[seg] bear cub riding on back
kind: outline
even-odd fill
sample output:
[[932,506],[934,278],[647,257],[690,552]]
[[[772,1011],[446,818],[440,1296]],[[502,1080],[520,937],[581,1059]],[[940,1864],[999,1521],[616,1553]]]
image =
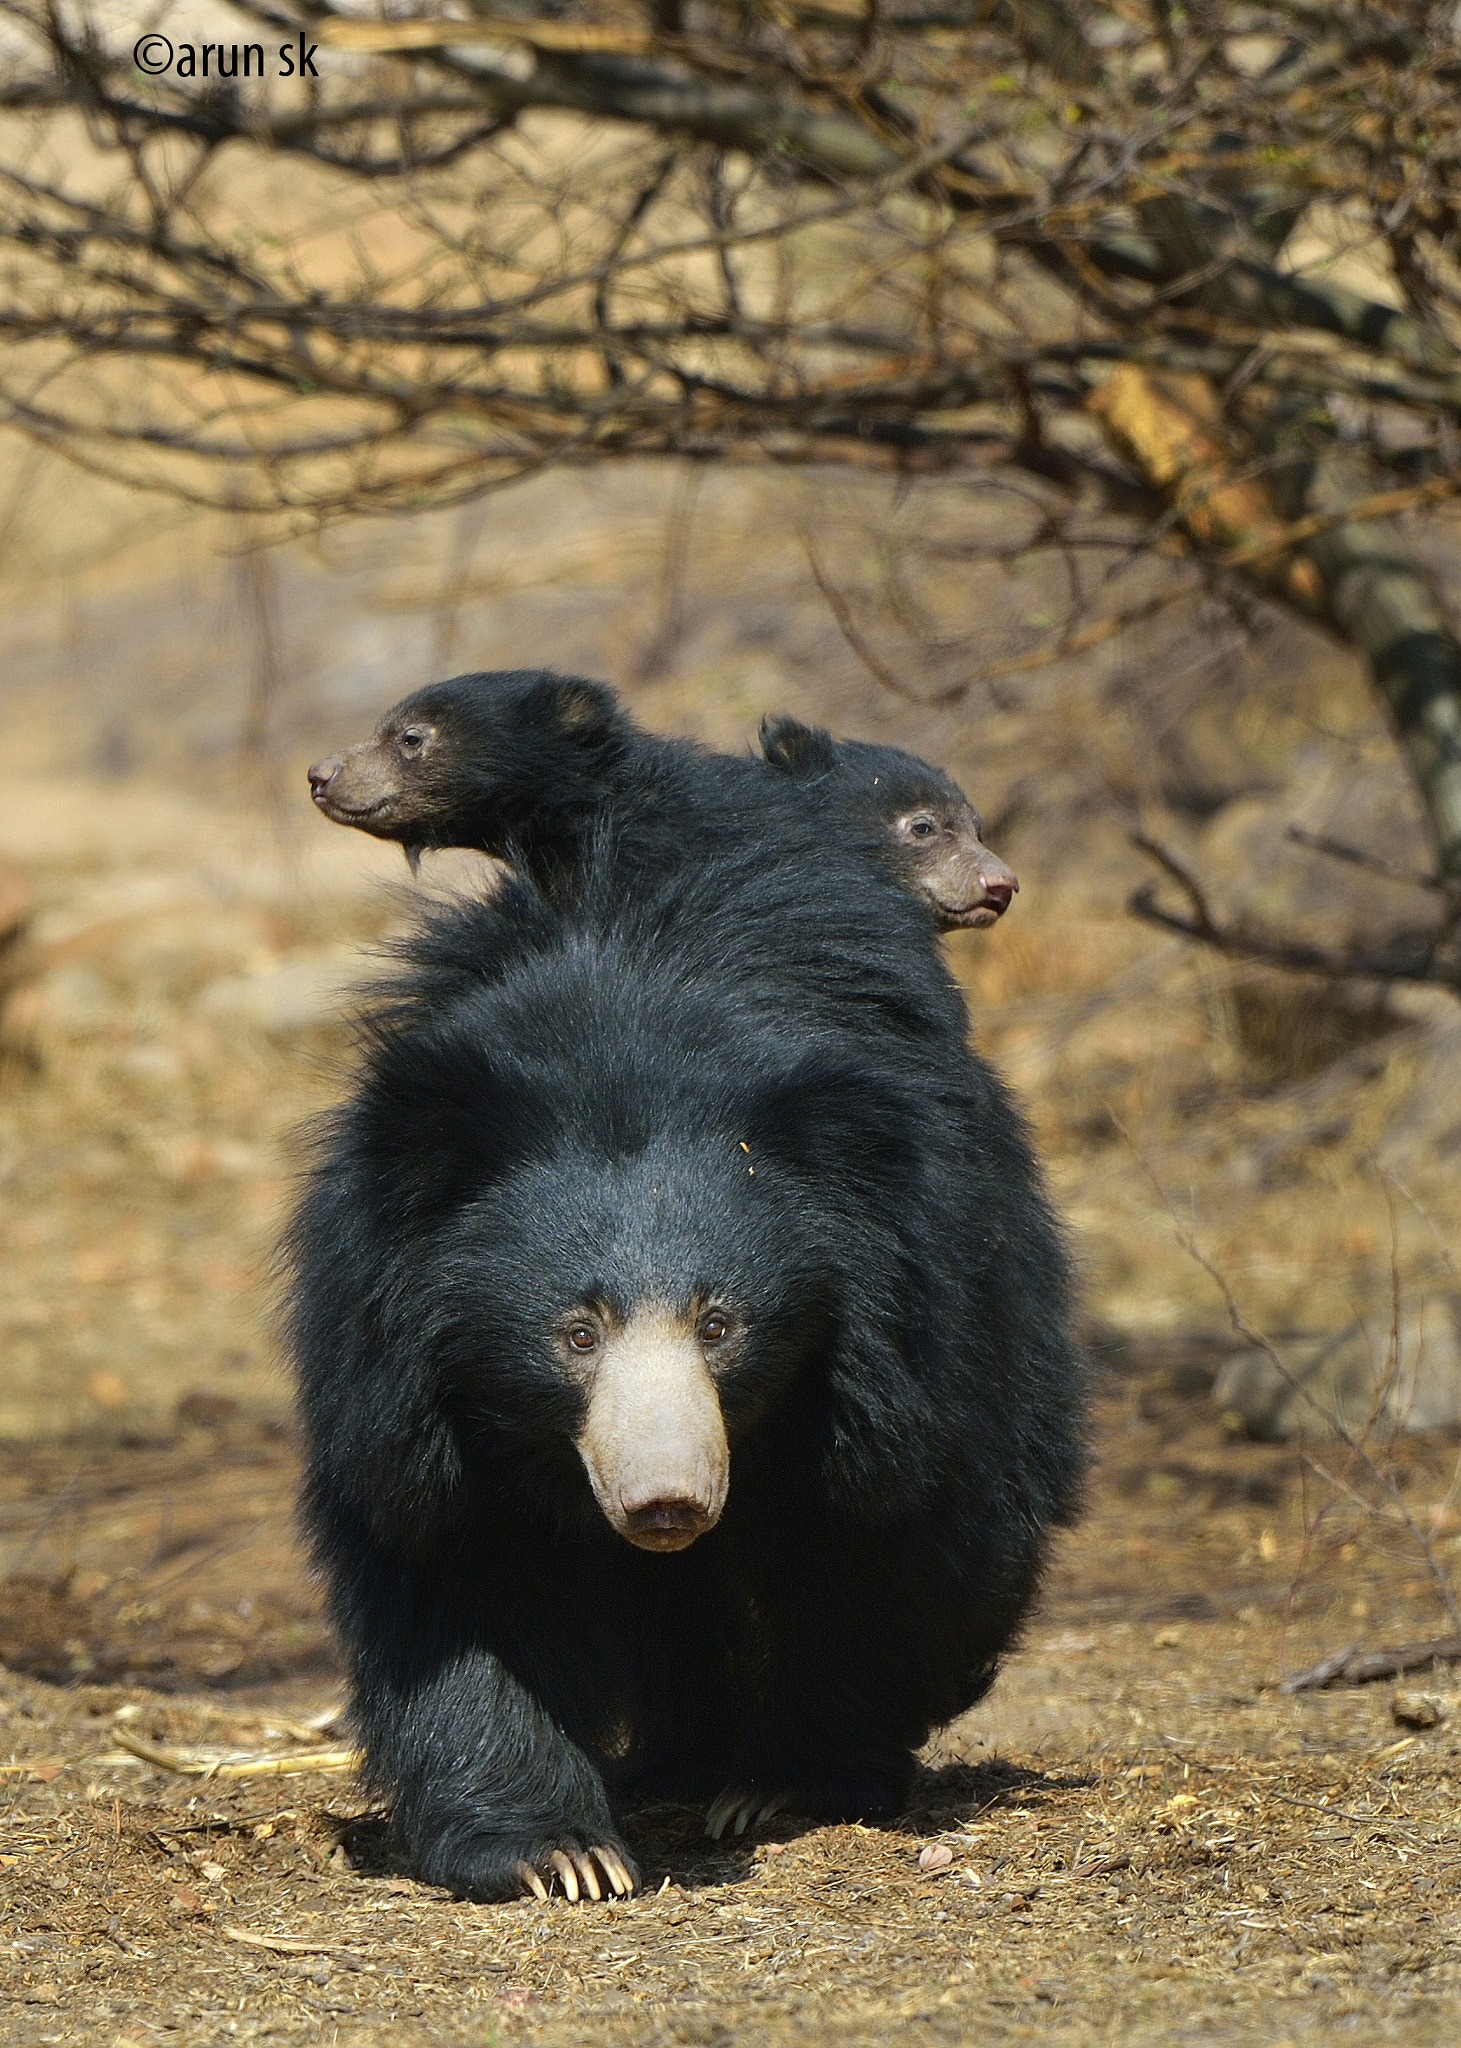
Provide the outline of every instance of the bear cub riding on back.
[[[604,685],[540,670],[473,673],[428,686],[404,699],[381,718],[372,737],[309,767],[313,801],[333,821],[403,845],[414,866],[425,849],[468,847],[521,864],[550,895],[563,893],[606,812],[652,819],[657,808],[672,811],[683,796],[682,770],[696,755],[729,779],[763,772],[754,761],[705,755],[686,741],[658,739],[634,725]],[[787,717],[766,718],[760,727],[764,761],[846,822],[860,821],[879,844],[896,877],[929,907],[940,930],[988,927],[1004,913],[1020,885],[1012,870],[983,844],[983,823],[959,786],[935,767],[899,749],[841,740]]]

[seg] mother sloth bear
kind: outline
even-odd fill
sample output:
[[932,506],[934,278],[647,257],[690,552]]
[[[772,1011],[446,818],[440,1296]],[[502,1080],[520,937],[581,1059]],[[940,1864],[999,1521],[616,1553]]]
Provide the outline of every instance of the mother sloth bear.
[[295,1229],[294,1334],[309,1447],[306,1512],[353,1673],[354,1707],[374,1781],[393,1795],[396,1827],[419,1874],[469,1897],[627,1894],[638,1880],[618,1816],[645,1801],[708,1802],[710,1832],[739,1831],[783,1807],[817,1818],[892,1816],[906,1801],[916,1746],[984,1693],[1036,1590],[1050,1527],[1072,1514],[1082,1461],[1079,1368],[1068,1330],[1067,1267],[1017,1112],[966,1041],[964,1008],[936,952],[931,919],[855,834],[836,844],[796,790],[766,777],[761,830],[716,836],[714,815],[697,816],[697,857],[644,880],[608,824],[567,906],[518,881],[491,903],[441,911],[411,945],[412,967],[368,1025],[362,1078],[332,1125]]

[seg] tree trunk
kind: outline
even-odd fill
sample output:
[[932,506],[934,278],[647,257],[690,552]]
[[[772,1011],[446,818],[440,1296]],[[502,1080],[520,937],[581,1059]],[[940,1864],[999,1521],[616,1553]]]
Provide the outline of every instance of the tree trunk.
[[[1305,544],[1300,561],[1311,562],[1322,584],[1321,609],[1332,627],[1366,656],[1376,688],[1390,709],[1398,738],[1421,797],[1443,875],[1461,877],[1461,640],[1430,576],[1410,555],[1393,522],[1369,520],[1343,524]],[[1455,350],[1402,315],[1326,285],[1322,290],[1327,318],[1315,321],[1314,292],[1251,258],[1273,254],[1255,217],[1261,211],[1276,224],[1288,217],[1270,193],[1263,209],[1254,194],[1236,194],[1232,215],[1179,198],[1153,202],[1143,209],[1142,224],[1151,235],[1170,282],[1215,263],[1222,266],[1193,293],[1207,306],[1238,320],[1305,318],[1427,366],[1455,361]],[[1289,510],[1333,514],[1374,489],[1361,465],[1339,450],[1315,453],[1286,472],[1297,501]],[[1309,593],[1280,592],[1301,602]]]
[[[1304,551],[1322,578],[1326,608],[1336,628],[1367,657],[1376,686],[1390,708],[1398,737],[1423,800],[1443,875],[1461,876],[1461,641],[1427,572],[1412,557],[1390,521],[1354,521],[1310,540]],[[1373,488],[1358,462],[1341,453],[1320,456],[1313,465],[1305,498],[1306,509],[1322,513],[1338,512]]]

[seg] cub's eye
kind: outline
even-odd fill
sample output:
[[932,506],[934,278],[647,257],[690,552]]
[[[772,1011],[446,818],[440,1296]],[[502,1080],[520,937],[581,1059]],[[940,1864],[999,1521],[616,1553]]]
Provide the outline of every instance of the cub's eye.
[[916,814],[905,821],[905,830],[912,838],[924,839],[936,835],[938,828],[936,821],[927,814]]
[[405,751],[412,752],[419,751],[424,744],[426,736],[424,729],[414,728],[406,728],[400,735],[400,744]]
[[598,1334],[594,1326],[584,1323],[571,1326],[567,1334],[569,1346],[576,1352],[587,1353],[597,1348]]
[[718,1343],[724,1339],[728,1331],[728,1324],[726,1318],[718,1312],[712,1312],[703,1319],[700,1326],[700,1335],[702,1342],[713,1344]]

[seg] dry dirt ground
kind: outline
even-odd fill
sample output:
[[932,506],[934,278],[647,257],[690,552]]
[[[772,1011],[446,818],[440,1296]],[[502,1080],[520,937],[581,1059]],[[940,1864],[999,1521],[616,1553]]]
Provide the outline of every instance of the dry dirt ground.
[[[5,1532],[27,1531],[31,1554],[1,1598],[0,2038],[18,2044],[327,2039],[331,2043],[1069,2041],[1451,2042],[1461,2021],[1461,1698],[1446,1671],[1409,1678],[1449,1716],[1422,1733],[1395,1724],[1391,1684],[1284,1696],[1273,1681],[1356,1636],[1400,1641],[1434,1629],[1433,1590],[1347,1500],[1305,1542],[1319,1494],[1292,1452],[1226,1440],[1189,1391],[1202,1363],[1167,1352],[1114,1360],[1100,1408],[1101,1464],[1091,1514],[1063,1549],[1038,1620],[987,1702],[936,1742],[913,1809],[895,1828],[807,1827],[790,1815],[747,1844],[711,1845],[695,1812],[649,1811],[628,1825],[645,1870],[646,1895],[623,1904],[470,1906],[413,1882],[394,1861],[386,1827],[343,1775],[193,1777],[144,1763],[125,1741],[303,1762],[339,1737],[327,1718],[340,1696],[328,1639],[290,1537],[295,1452],[280,1433],[197,1420],[170,1441],[10,1452],[0,1470]],[[1402,1494],[1417,1511],[1437,1506],[1452,1479],[1457,1446],[1432,1442],[1402,1459]]]
[[[284,549],[263,578],[218,551],[238,537],[115,505],[35,464],[8,483],[0,467],[0,851],[22,870],[34,913],[0,961],[0,2038],[15,2043],[300,2040],[418,2044],[952,2040],[1449,2043],[1461,2036],[1460,1664],[1404,1681],[1440,1702],[1432,1729],[1397,1725],[1389,1685],[1284,1695],[1273,1682],[1332,1650],[1433,1637],[1450,1625],[1417,1532],[1443,1578],[1461,1576],[1456,1439],[1442,1434],[1363,1461],[1234,1438],[1209,1393],[1233,1334],[1198,1245],[1280,1346],[1458,1291],[1461,1016],[1449,998],[1321,989],[1198,956],[1126,915],[1138,819],[1200,865],[1226,902],[1337,941],[1417,917],[1416,894],[1296,852],[1287,826],[1342,832],[1415,867],[1425,852],[1388,738],[1354,671],[1313,647],[1173,633],[1020,675],[952,712],[890,698],[848,654],[805,571],[807,524],[915,693],[976,654],[1020,656],[1053,600],[1036,571],[993,579],[949,549],[885,606],[873,537],[909,521],[958,535],[971,500],[735,477],[705,483],[690,543],[673,477],[551,478],[458,520],[403,522]],[[1022,1091],[1073,1233],[1102,1380],[1092,1512],[1063,1546],[1040,1614],[990,1699],[935,1748],[916,1808],[898,1829],[772,1827],[757,1843],[715,1850],[692,1814],[645,1814],[631,1824],[650,1888],[627,1905],[467,1907],[412,1883],[346,1774],[190,1775],[143,1760],[127,1744],[299,1758],[339,1743],[334,1652],[291,1534],[295,1460],[287,1381],[270,1334],[270,1250],[288,1207],[298,1125],[341,1088],[340,993],[412,907],[398,856],[323,825],[303,801],[302,765],[435,671],[548,658],[621,680],[650,724],[740,747],[764,710],[787,709],[947,760],[983,804],[1025,887],[1004,925],[951,946],[983,1044]]]

